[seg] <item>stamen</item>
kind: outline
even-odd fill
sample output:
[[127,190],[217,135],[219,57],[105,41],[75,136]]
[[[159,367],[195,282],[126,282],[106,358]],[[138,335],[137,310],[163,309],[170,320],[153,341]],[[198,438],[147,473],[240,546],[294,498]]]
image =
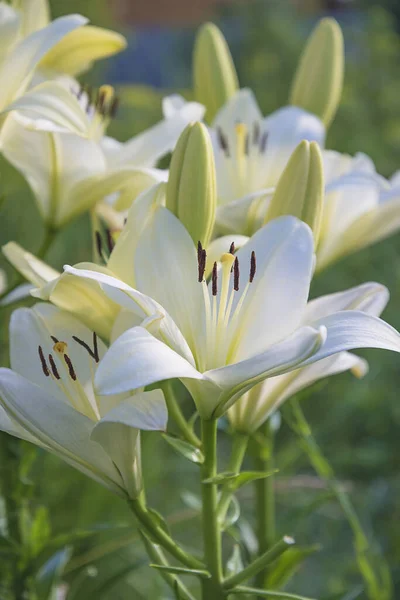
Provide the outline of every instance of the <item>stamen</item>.
[[99,361],[99,356],[98,349],[97,336],[95,332],[93,332],[93,351],[87,343],[76,336],[72,336],[72,339],[75,341],[84,348],[95,361],[97,364]]
[[105,105],[106,95],[105,91],[103,90],[99,90],[98,98],[97,99],[96,103],[96,107],[99,113],[103,114]]
[[244,152],[248,157],[249,153],[249,136],[247,132],[244,141]]
[[95,233],[95,238],[97,250],[99,256],[102,256],[102,241],[101,237],[100,232],[96,230]]
[[105,232],[106,232],[107,243],[109,252],[111,253],[113,249],[115,244],[112,236],[111,231],[109,228],[106,228]]
[[51,369],[55,379],[60,380],[61,378],[57,369],[53,356],[50,353],[49,356],[49,360]]
[[260,136],[260,126],[258,122],[255,122],[253,126],[253,143],[256,147],[258,145]]
[[38,346],[38,351],[41,364],[43,372],[46,377],[50,376],[50,374],[44,355],[41,345]]
[[63,355],[66,351],[67,347],[67,343],[63,341],[57,341],[53,347],[54,351],[58,353]]
[[198,263],[198,282],[200,283],[203,281],[206,264],[206,252],[202,247],[200,240],[198,243],[197,253]]
[[217,262],[214,262],[212,273],[212,295],[215,296],[217,295]]
[[52,335],[50,336],[51,338],[54,343],[58,343],[60,341],[54,336]]
[[251,254],[250,271],[249,282],[252,283],[254,279],[256,272],[256,256],[254,251],[253,250]]
[[66,354],[64,354],[64,359],[66,363],[68,368],[69,374],[72,380],[76,382],[77,378],[74,368],[70,359],[68,355]]
[[235,291],[239,291],[239,278],[240,274],[239,267],[239,261],[237,256],[235,259],[235,260],[233,268],[234,270],[234,289]]
[[263,153],[266,151],[267,144],[268,138],[268,132],[265,131],[262,135],[260,143],[260,152]]
[[233,255],[235,252],[235,244],[236,243],[232,242],[229,249],[229,253]]
[[221,148],[224,152],[227,158],[231,157],[230,156],[229,147],[227,139],[222,130],[220,127],[217,127],[217,132],[218,142]]
[[243,123],[237,123],[235,127],[237,137],[237,141],[239,154],[248,154],[248,134],[246,125]]
[[109,115],[111,119],[115,118],[116,115],[119,107],[119,99],[118,97],[114,97],[111,104],[109,111]]

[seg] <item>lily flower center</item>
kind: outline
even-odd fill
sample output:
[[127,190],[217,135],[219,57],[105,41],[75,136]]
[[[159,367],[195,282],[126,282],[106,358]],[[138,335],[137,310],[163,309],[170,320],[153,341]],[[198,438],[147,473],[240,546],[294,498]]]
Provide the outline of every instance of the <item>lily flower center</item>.
[[256,258],[254,250],[251,254],[248,278],[242,289],[239,260],[234,254],[235,248],[232,242],[228,253],[224,253],[220,260],[221,266],[219,270],[216,262],[214,262],[211,278],[211,286],[208,286],[204,278],[206,266],[206,252],[199,241],[198,246],[198,281],[202,285],[205,307],[206,328],[204,352],[199,360],[201,371],[225,365],[233,362],[239,341],[243,314],[243,306],[250,286],[254,279],[256,272]]
[[242,122],[236,123],[233,135],[229,136],[221,127],[217,127],[217,133],[218,147],[225,160],[225,166],[228,171],[233,183],[233,189],[238,189],[238,198],[257,191],[261,186],[259,180],[262,160],[267,148],[268,136],[268,131],[261,132],[261,125],[257,120],[251,128]]
[[100,420],[100,415],[93,384],[95,372],[95,368],[93,368],[93,360],[97,366],[99,359],[97,337],[95,333],[93,335],[93,349],[86,342],[75,336],[72,336],[73,340],[87,351],[89,356],[89,364],[90,380],[83,383],[79,379],[76,366],[71,359],[68,350],[68,344],[64,341],[58,340],[55,336],[51,336],[53,343],[53,353],[49,353],[46,358],[42,346],[38,345],[38,350],[39,358],[42,370],[45,377],[50,377],[56,384],[68,402],[79,412],[95,421]]
[[81,106],[88,116],[90,121],[89,137],[96,141],[100,141],[112,119],[116,116],[119,104],[119,100],[113,87],[108,85],[103,85],[98,90],[94,90],[89,86],[82,86],[77,90],[73,88],[71,91],[76,97]]

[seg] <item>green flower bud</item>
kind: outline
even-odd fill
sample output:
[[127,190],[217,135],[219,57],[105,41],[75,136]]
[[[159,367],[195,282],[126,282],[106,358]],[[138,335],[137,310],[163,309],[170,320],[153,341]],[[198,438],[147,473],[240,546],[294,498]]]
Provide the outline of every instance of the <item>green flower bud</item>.
[[312,33],[301,56],[300,61],[292,85],[289,101],[293,105],[298,106],[316,115],[328,126],[333,119],[338,107],[342,93],[344,70],[344,44],[342,32],[338,23],[333,18],[326,18],[321,20]]
[[196,38],[193,60],[193,70],[195,99],[206,107],[206,118],[208,122],[212,121],[218,111],[232,96],[239,89],[238,79],[232,57],[225,38],[217,26],[211,23],[206,23],[200,29]]
[[293,152],[279,180],[266,215],[265,222],[284,215],[294,215],[309,225],[313,232],[316,248],[320,233],[324,196],[324,181],[322,156],[318,144],[314,142],[302,141]]
[[166,206],[178,217],[188,230],[195,244],[199,242],[206,248],[212,235],[215,220],[216,204],[216,177],[213,150],[209,134],[206,127],[200,121],[187,126],[181,135],[172,156],[166,193]]

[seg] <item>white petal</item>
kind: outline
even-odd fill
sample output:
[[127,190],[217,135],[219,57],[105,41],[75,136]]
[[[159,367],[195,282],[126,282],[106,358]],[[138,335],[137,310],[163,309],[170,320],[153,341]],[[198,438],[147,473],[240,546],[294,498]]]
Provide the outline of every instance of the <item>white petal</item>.
[[392,327],[384,321],[374,316],[358,311],[341,311],[313,322],[309,324],[313,327],[325,326],[327,330],[327,338],[325,343],[316,354],[306,361],[306,365],[336,353],[346,350],[350,350],[358,348],[377,348],[391,350],[396,352],[400,352],[400,334]]
[[121,494],[122,482],[118,473],[108,456],[99,445],[90,440],[93,422],[66,404],[58,402],[44,390],[9,369],[0,369],[0,382],[1,402],[9,416],[31,435],[53,452],[77,468],[105,485],[117,493]]
[[0,306],[6,306],[18,302],[31,296],[31,291],[35,288],[31,284],[22,284],[8,294],[3,297],[0,302]]
[[24,37],[35,31],[41,29],[47,25],[50,21],[49,6],[48,0],[19,0],[20,13],[22,18],[22,31]]
[[384,286],[374,282],[370,282],[349,289],[345,291],[326,295],[310,301],[307,305],[303,320],[304,324],[308,324],[313,321],[343,310],[358,310],[372,315],[379,316],[386,306],[389,299],[389,290]]
[[119,152],[114,154],[114,157],[110,157],[114,166],[127,166],[150,167],[154,166],[159,158],[172,151],[182,131],[190,122],[201,120],[204,113],[204,107],[196,102],[187,102],[180,110],[176,110],[172,116],[165,119],[122,145]]
[[0,61],[6,60],[7,53],[12,49],[18,38],[20,23],[20,17],[17,11],[8,4],[1,2],[0,5],[0,28],[1,38],[0,57]]
[[236,200],[231,201],[232,195],[227,197],[228,202],[217,207],[216,224],[221,231],[249,235],[254,234],[259,228],[263,226],[265,216],[274,191],[272,187],[245,196]]
[[18,438],[33,443],[42,447],[47,448],[47,446],[41,443],[38,439],[23,428],[16,422],[11,419],[3,407],[0,404],[0,431],[1,431]]
[[55,20],[46,27],[31,34],[15,46],[0,70],[0,107],[3,109],[14,99],[17,94],[21,95],[24,90],[28,85],[33,75],[33,71],[40,61],[52,47],[71,31],[85,24],[88,20],[79,15],[70,15]]
[[95,430],[101,429],[103,423],[117,423],[132,428],[150,431],[165,431],[167,426],[168,416],[168,412],[163,393],[159,388],[151,391],[137,393],[119,403],[116,407],[106,414],[96,426]]
[[57,278],[60,274],[60,273],[32,254],[26,251],[18,244],[14,242],[10,242],[2,247],[2,251],[6,258],[22,276],[37,287],[39,287]]
[[158,301],[171,316],[183,334],[193,353],[202,343],[205,331],[205,309],[202,285],[198,281],[198,270],[197,253],[192,239],[182,223],[166,208],[160,207],[155,213],[144,230],[137,244],[135,260],[135,278],[137,287],[145,294]]
[[316,141],[322,148],[325,138],[325,129],[323,123],[315,116],[297,107],[289,106],[280,109],[272,114],[264,120],[263,130],[268,132],[268,138],[265,159],[260,165],[260,177],[262,177],[264,187],[277,185],[276,184],[290,156],[298,144],[303,140]]
[[[86,114],[82,109],[74,95],[62,85],[56,81],[47,81],[30,90],[7,106],[4,113],[8,113],[12,111],[17,111],[17,118],[25,128],[34,131],[62,132],[73,133],[84,136],[88,135],[89,121]],[[2,140],[2,145],[7,142]]]
[[140,236],[146,226],[153,217],[156,210],[164,200],[165,196],[164,190],[164,186],[157,185],[143,193],[134,201],[129,211],[126,223],[109,258],[108,265],[109,269],[119,277],[126,283],[133,286],[135,285],[135,256],[137,244]]
[[95,385],[98,392],[105,395],[126,392],[167,379],[179,377],[202,379],[203,377],[190,363],[162,342],[158,340],[145,329],[141,327],[136,327],[127,331],[112,344],[98,367],[95,378]]
[[244,124],[250,129],[254,123],[262,120],[262,115],[257,102],[253,93],[250,89],[245,88],[236,92],[226,104],[220,109],[215,118],[212,126],[215,128],[220,127],[228,136],[230,131],[234,129],[234,127],[238,122]]
[[215,383],[224,391],[220,398],[217,407],[209,406],[210,414],[220,416],[242,395],[253,386],[267,378],[275,376],[292,370],[308,358],[315,355],[325,340],[326,332],[324,326],[317,329],[310,327],[303,327],[281,342],[272,346],[263,352],[245,360],[206,372],[204,376]]
[[123,308],[131,311],[143,319],[155,315],[165,315],[161,322],[159,337],[166,343],[183,356],[192,364],[194,364],[193,356],[189,347],[181,332],[173,320],[161,305],[148,296],[139,292],[118,279],[93,270],[78,269],[68,266],[64,266],[66,272],[85,279],[96,281],[111,300]]
[[240,281],[239,292],[235,293],[232,311],[232,315],[248,282],[252,250],[255,252],[257,268],[253,283],[250,284],[247,295],[242,306],[237,323],[232,332],[233,342],[237,347],[236,360],[242,360],[260,352],[269,346],[285,338],[299,325],[306,305],[311,277],[313,262],[313,237],[308,225],[291,216],[274,220],[257,232],[237,253],[240,271]]

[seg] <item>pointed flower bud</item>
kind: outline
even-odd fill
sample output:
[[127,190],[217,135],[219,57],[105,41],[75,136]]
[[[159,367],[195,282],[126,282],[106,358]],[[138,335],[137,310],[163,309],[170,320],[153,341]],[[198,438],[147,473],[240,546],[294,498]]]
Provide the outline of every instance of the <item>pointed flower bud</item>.
[[206,117],[208,122],[212,121],[218,111],[231,97],[238,89],[239,85],[234,63],[227,43],[222,33],[217,26],[211,23],[206,23],[200,29],[196,37],[193,60],[193,70],[195,99],[206,107]]
[[195,244],[199,242],[206,248],[210,240],[215,222],[216,202],[216,177],[213,151],[210,138],[207,129],[203,124],[197,122],[187,126],[181,135],[172,156],[166,193],[166,207],[178,217],[188,230]]
[[314,234],[315,246],[317,245],[320,232],[324,195],[324,182],[322,157],[318,144],[314,142],[302,141],[293,152],[279,180],[266,215],[265,222],[284,215],[294,215],[309,225]]
[[300,107],[316,115],[328,126],[333,119],[338,107],[342,93],[344,69],[344,45],[342,32],[338,23],[333,18],[325,18],[320,21],[309,38],[300,60],[292,85],[289,103]]

